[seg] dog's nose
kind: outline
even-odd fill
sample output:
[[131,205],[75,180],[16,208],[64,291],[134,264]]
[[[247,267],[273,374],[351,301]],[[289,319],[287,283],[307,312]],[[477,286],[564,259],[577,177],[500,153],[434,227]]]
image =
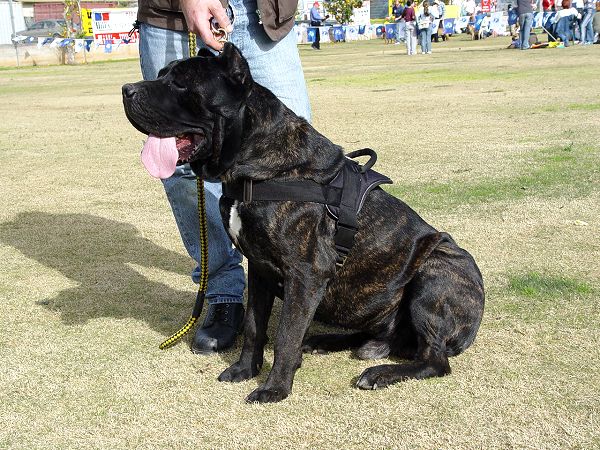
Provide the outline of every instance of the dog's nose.
[[128,84],[130,83],[123,85],[122,90],[123,96],[129,98],[133,97],[134,96],[136,92],[136,88],[134,84]]

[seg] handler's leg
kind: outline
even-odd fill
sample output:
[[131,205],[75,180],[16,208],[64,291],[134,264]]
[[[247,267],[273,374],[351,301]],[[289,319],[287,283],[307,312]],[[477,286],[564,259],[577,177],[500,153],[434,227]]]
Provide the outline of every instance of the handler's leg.
[[[206,319],[202,327],[197,330],[192,346],[193,352],[208,353],[224,349],[233,345],[243,317],[243,306],[244,274],[241,265],[241,255],[233,249],[230,240],[223,227],[218,205],[221,192],[221,184],[205,182],[209,253],[209,277],[207,293],[208,309]],[[197,193],[195,175],[188,164],[177,167],[174,176],[162,181],[185,247],[191,257],[199,263],[199,231]],[[140,28],[140,55],[143,79],[155,79],[160,69],[172,61],[189,55],[187,34],[176,32],[142,24]],[[197,266],[192,275],[194,282],[198,283],[200,270]]]
[[234,16],[234,30],[230,37],[230,41],[238,47],[248,62],[251,73],[254,80],[271,91],[288,107],[298,115],[310,121],[311,117],[310,106],[303,72],[297,47],[296,35],[293,29],[280,42],[274,42],[268,37],[259,21],[256,0],[229,0]]

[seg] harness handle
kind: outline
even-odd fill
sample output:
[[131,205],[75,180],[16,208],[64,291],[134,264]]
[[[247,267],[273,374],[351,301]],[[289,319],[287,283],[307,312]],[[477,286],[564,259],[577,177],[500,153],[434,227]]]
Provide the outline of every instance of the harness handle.
[[369,148],[364,148],[362,149],[356,150],[346,154],[346,158],[354,159],[361,156],[369,156],[369,160],[363,165],[359,165],[361,173],[366,173],[366,171],[370,169],[375,163],[377,159],[377,154],[373,149]]

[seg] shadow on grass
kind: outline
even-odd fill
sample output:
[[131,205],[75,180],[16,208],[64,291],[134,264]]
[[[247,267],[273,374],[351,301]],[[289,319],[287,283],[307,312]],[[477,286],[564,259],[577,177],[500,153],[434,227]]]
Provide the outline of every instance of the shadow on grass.
[[[118,319],[129,318],[145,322],[148,326],[166,337],[178,330],[188,319],[195,301],[195,292],[174,289],[162,283],[153,281],[133,269],[132,265],[153,268],[185,275],[191,270],[191,258],[159,246],[143,237],[134,225],[97,216],[82,214],[51,214],[43,212],[26,212],[18,215],[13,221],[0,224],[0,242],[19,250],[22,254],[59,273],[70,280],[69,286],[61,290],[57,295],[37,302],[40,306],[59,313],[63,323],[70,325],[83,324],[93,319],[108,317]],[[234,349],[218,356],[228,364],[237,361],[242,343],[240,336]],[[269,326],[269,336],[274,336],[279,320],[281,302],[276,300]],[[336,329],[315,322],[311,327],[311,334],[330,332]],[[194,333],[189,333],[180,345],[189,345]],[[272,349],[273,342],[271,338],[266,349]],[[263,368],[262,377],[269,373]]]
[[[150,280],[132,268],[131,264],[184,274],[190,271],[191,262],[188,257],[161,247],[143,237],[133,225],[96,216],[81,214],[51,214],[43,212],[26,212],[18,215],[14,221],[0,224],[0,242],[18,250],[24,255],[47,267],[57,271],[70,280],[69,287],[62,290],[55,296],[37,302],[42,306],[59,313],[63,322],[70,325],[84,323],[92,319],[103,317],[112,317],[117,319],[130,318],[146,322],[151,328],[165,335],[169,335],[185,322],[191,311],[195,297],[194,293],[174,289],[164,284]],[[37,278],[32,274],[33,284]]]

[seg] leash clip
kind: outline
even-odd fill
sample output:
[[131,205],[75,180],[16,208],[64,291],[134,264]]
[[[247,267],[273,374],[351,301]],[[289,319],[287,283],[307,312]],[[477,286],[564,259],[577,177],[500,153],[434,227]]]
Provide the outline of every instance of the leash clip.
[[223,28],[219,26],[213,18],[210,22],[211,30],[212,33],[214,37],[218,42],[223,43],[228,42],[229,33]]

